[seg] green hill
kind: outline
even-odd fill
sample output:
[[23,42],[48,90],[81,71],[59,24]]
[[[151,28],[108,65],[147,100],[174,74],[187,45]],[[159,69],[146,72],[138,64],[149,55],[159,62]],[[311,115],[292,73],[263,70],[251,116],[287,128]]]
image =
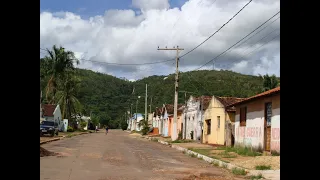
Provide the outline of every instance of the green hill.
[[[109,75],[82,69],[77,69],[77,73],[81,80],[81,88],[80,88],[77,96],[79,100],[83,105],[85,110],[84,114],[89,116],[91,111],[94,115],[98,115],[109,121],[114,119],[114,123],[118,123],[117,119],[124,115],[125,111],[129,109],[131,103],[133,112],[135,112],[136,104],[138,96],[142,96],[138,101],[138,112],[144,113],[144,105],[145,101],[144,97],[145,93],[145,84],[148,84],[148,106],[152,96],[152,110],[158,106],[158,107],[165,103],[173,104],[174,88],[174,74],[168,75],[166,79],[163,79],[167,76],[152,76],[133,82],[115,77]],[[187,98],[191,95],[197,96],[204,95],[229,96],[242,97],[248,97],[261,92],[262,88],[262,79],[256,76],[245,75],[229,71],[216,71],[203,70],[199,71],[186,72],[180,73],[179,82],[179,91],[185,91],[194,92],[188,94]],[[184,103],[184,93],[180,92],[179,95],[179,103]],[[43,90],[48,79],[44,77],[41,80],[41,86]]]

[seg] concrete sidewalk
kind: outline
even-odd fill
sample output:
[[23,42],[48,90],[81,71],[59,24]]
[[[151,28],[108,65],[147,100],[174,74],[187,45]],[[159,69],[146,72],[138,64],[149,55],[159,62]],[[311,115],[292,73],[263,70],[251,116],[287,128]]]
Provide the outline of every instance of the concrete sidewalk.
[[253,175],[257,175],[262,174],[264,178],[271,180],[280,180],[280,170],[252,170],[241,167],[238,166],[232,163],[227,163],[223,161],[206,156],[190,150],[187,149],[190,148],[204,148],[202,149],[209,148],[209,149],[213,148],[213,147],[209,145],[197,143],[169,143],[166,141],[161,140],[161,138],[156,138],[145,136],[143,137],[149,140],[157,139],[159,143],[166,145],[168,145],[176,150],[185,152],[187,154],[192,154],[197,157],[209,163],[216,163],[221,167],[223,167],[231,170],[234,168],[244,169],[248,174],[247,173],[248,176]]

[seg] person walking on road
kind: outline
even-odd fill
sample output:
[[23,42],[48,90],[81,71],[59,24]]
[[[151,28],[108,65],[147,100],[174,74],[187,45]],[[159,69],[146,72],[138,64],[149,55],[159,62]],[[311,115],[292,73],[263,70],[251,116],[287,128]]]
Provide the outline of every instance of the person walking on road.
[[97,132],[98,128],[98,126],[95,127],[95,132]]
[[108,129],[109,129],[107,125],[106,130],[106,136],[108,133]]

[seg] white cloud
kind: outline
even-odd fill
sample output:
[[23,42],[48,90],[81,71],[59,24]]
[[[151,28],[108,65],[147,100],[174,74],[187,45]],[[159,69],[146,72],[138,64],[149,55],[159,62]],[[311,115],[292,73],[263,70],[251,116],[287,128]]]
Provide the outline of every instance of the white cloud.
[[[169,9],[168,1],[154,1],[148,0],[146,4],[143,0],[137,1],[131,3],[142,10],[138,13],[131,9],[121,10],[108,10],[104,14],[84,19],[80,15],[70,12],[58,12],[54,13],[46,12],[40,13],[40,48],[49,48],[54,44],[63,46],[67,49],[76,52],[77,56],[83,56],[87,59],[102,62],[129,64],[155,62],[175,58],[175,52],[169,51],[156,51],[158,46],[165,46],[172,47],[178,45],[186,49],[181,54],[186,53],[204,40],[219,28],[239,10],[247,1],[230,1],[226,2],[211,0],[189,0],[180,8]],[[253,2],[219,32],[197,49],[180,60],[180,71],[192,70],[200,66],[216,56],[250,32],[280,10],[279,0],[261,0]],[[278,20],[247,42],[221,57],[215,63],[215,68],[231,69],[238,72],[249,74],[255,74],[274,73],[279,75],[279,38],[263,46],[257,50],[254,50],[275,36],[279,30],[269,34],[272,30],[280,27]],[[125,76],[129,79],[136,79],[155,74],[165,74],[174,73],[174,66],[172,61],[161,64],[138,66],[123,66],[81,61],[80,67],[115,75],[119,77]],[[207,68],[212,68],[212,63],[208,64]],[[265,35],[264,39],[258,42]]]
[[155,9],[168,9],[170,6],[169,2],[167,1],[169,0],[132,0],[132,3],[133,7],[141,9],[142,11],[146,10]]

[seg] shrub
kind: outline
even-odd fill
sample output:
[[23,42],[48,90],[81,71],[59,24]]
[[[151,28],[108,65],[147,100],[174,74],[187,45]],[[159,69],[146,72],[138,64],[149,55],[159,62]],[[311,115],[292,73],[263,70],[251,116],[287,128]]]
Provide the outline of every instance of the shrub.
[[69,126],[68,125],[67,132],[74,132],[74,131],[73,127]]
[[270,170],[271,168],[271,166],[261,165],[257,166],[254,168],[257,170]]
[[126,121],[122,121],[121,124],[121,129],[123,130],[127,130],[128,126],[128,125]]
[[82,130],[87,126],[87,122],[83,121],[81,123],[80,121],[80,126]]
[[238,168],[232,168],[232,173],[236,175],[246,175],[246,173],[244,169]]
[[178,135],[178,139],[181,140],[182,138],[182,131],[180,131]]

